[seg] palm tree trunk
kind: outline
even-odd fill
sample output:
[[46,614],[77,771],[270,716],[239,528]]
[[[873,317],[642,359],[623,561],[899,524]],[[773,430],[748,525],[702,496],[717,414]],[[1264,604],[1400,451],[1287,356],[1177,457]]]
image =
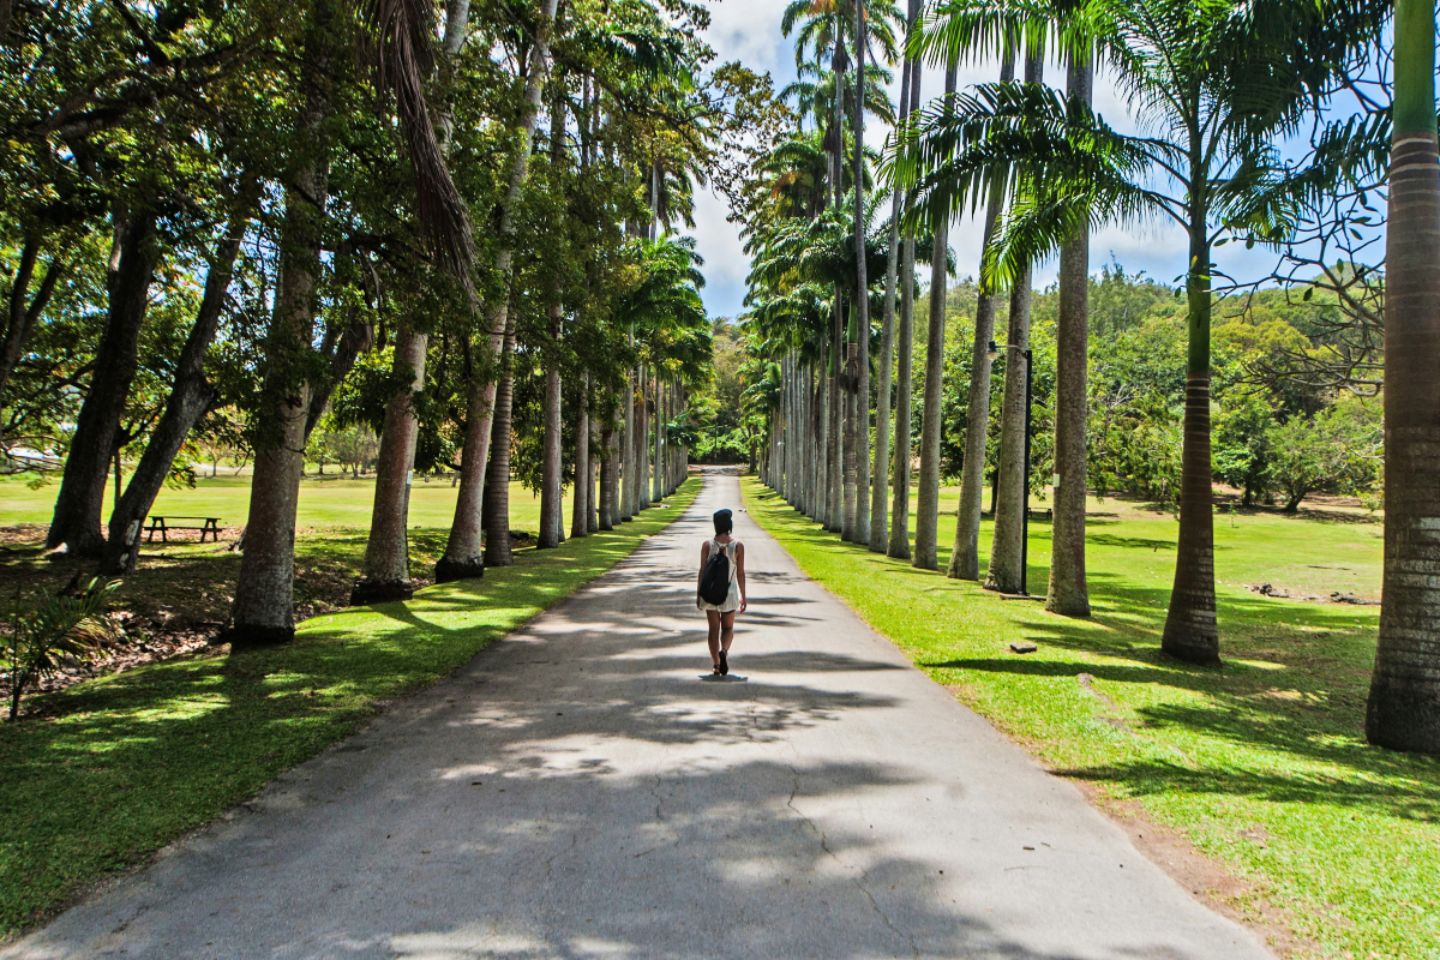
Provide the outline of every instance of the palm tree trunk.
[[419,425],[415,402],[417,396],[424,388],[428,334],[418,331],[407,321],[402,323],[397,334],[392,373],[394,380],[405,384],[387,402],[380,442],[371,524],[365,557],[363,578],[353,588],[350,601],[353,606],[410,598],[414,590],[408,567],[408,504]]
[[64,545],[69,556],[100,557],[104,546],[101,521],[110,467],[120,441],[120,420],[138,365],[139,338],[148,307],[148,294],[161,253],[156,229],[157,213],[144,207],[128,215],[117,213],[116,237],[108,281],[108,310],[104,331],[97,350],[95,371],[78,415],[45,545],[50,548]]
[[1001,416],[1001,430],[992,547],[984,588],[1012,594],[1022,592],[1025,524],[1028,493],[1025,474],[1026,438],[1030,413],[1027,402],[1026,383],[1032,358],[1029,354],[1032,293],[1032,271],[1028,264],[1017,272],[1011,294],[1007,338],[1004,392]]
[[445,553],[435,568],[436,581],[442,582],[483,575],[482,534],[482,512],[496,404],[498,370],[502,365],[505,335],[508,325],[509,293],[514,253],[514,213],[527,178],[533,135],[536,127],[549,57],[550,32],[553,27],[557,0],[540,0],[540,21],[528,63],[525,94],[507,191],[499,206],[498,243],[495,259],[495,273],[504,279],[505,289],[500,293],[488,318],[487,345],[490,360],[472,383],[468,406],[465,445],[462,453],[460,490]]
[[857,461],[855,543],[869,544],[871,520],[870,511],[871,481],[870,456],[870,342],[869,283],[866,253],[864,186],[863,182],[865,169],[864,144],[866,25],[866,0],[856,0],[855,42],[856,96],[854,126],[853,170],[855,199],[854,219],[856,254],[856,315],[858,336],[857,377],[854,388],[856,396],[857,418],[856,457]]
[[574,486],[571,527],[571,538],[586,536],[590,531],[590,523],[593,495],[593,481],[590,457],[590,404],[589,389],[590,375],[588,370],[583,373],[579,389],[575,429],[576,445],[574,468]]
[[837,294],[833,311],[830,398],[830,465],[828,513],[830,521],[826,529],[843,534],[845,516],[844,507],[845,447],[847,420],[845,413],[845,401],[847,394],[844,384],[845,343],[843,302]]
[[843,390],[842,397],[845,428],[844,434],[843,517],[841,528],[842,539],[854,543],[857,538],[857,473],[859,434],[858,395],[854,387],[858,379],[858,353],[854,323],[854,313],[853,308],[848,314],[845,362],[843,368]]
[[601,431],[601,447],[603,454],[600,470],[600,498],[598,521],[598,530],[612,530],[618,519],[619,455],[616,433],[612,417],[607,416]]
[[[1211,306],[1210,253],[1204,196],[1191,200],[1190,265],[1187,278],[1189,343],[1180,500],[1180,519],[1175,578],[1162,640],[1163,651],[1179,659],[1200,664],[1219,664],[1219,642],[1215,607],[1210,404],[1210,326]],[[1200,163],[1197,159],[1192,189],[1199,193],[1205,189]]]
[[512,315],[507,321],[502,346],[500,379],[497,388],[486,487],[484,518],[486,531],[484,563],[488,566],[506,566],[513,562],[511,544],[509,506],[510,462],[513,422],[512,412],[514,372],[513,346],[515,334],[515,322]]
[[1392,143],[1388,231],[1385,342],[1385,564],[1378,650],[1368,702],[1366,733],[1371,743],[1396,749],[1440,753],[1440,578],[1436,575],[1440,544],[1440,383],[1433,366],[1440,353],[1440,271],[1435,251],[1440,250],[1440,174],[1434,116],[1435,0],[1397,0],[1395,18],[1394,138]]
[[[934,246],[932,251],[930,300],[922,429],[920,478],[917,507],[914,566],[924,569],[937,569],[938,507],[940,480],[941,408],[947,294],[948,212],[941,212],[934,225]],[[957,82],[958,65],[953,60],[947,67],[945,83],[946,111],[950,112]],[[942,203],[939,209],[946,210],[948,204]]]
[[662,381],[657,370],[654,386],[654,393],[656,410],[654,434],[654,471],[652,479],[652,502],[661,502],[665,496],[664,439],[666,420],[665,396]]
[[540,528],[537,544],[537,548],[546,549],[558,546],[563,538],[562,433],[562,387],[558,354],[563,316],[563,309],[557,301],[549,306],[549,339],[553,352],[546,366],[544,404],[544,428],[542,457],[541,508]]
[[633,463],[634,435],[635,418],[634,413],[634,383],[633,368],[627,368],[622,400],[623,406],[623,421],[619,438],[620,457],[617,467],[617,522],[628,521],[633,515],[632,500],[633,502],[635,468]]
[[[914,331],[915,239],[912,231],[902,239],[900,270],[898,280],[900,291],[900,320],[896,334],[897,348],[896,395],[894,420],[893,489],[888,556],[898,559],[910,559],[912,555],[909,528],[909,500],[911,475],[913,378],[912,365]],[[919,107],[921,91],[922,63],[917,59],[910,64],[911,76],[909,100],[905,107],[907,115],[914,116]]]
[[[1089,616],[1090,610],[1086,572],[1085,524],[1086,520],[1086,433],[1088,414],[1088,285],[1089,233],[1084,231],[1062,246],[1059,273],[1059,313],[1057,329],[1057,377],[1055,407],[1055,472],[1059,481],[1054,492],[1051,565],[1046,609],[1069,616]],[[1071,107],[1089,106],[1092,96],[1092,65],[1072,55],[1068,66],[1067,91]]]
[[[1030,413],[1026,385],[1031,373],[1030,336],[1032,293],[1032,266],[1026,263],[1017,273],[1011,290],[1002,412],[996,505],[991,557],[984,587],[1004,593],[1020,593],[1025,586],[1025,544],[1028,491],[1026,484],[1026,460]],[[1043,63],[1038,56],[1026,56],[1024,78],[1026,85],[1042,83]]]
[[327,4],[315,6],[302,54],[306,75],[316,79],[309,87],[294,139],[307,147],[299,151],[286,188],[278,284],[266,339],[266,369],[258,420],[263,429],[256,441],[244,550],[233,603],[231,622],[224,635],[234,650],[289,641],[294,635],[293,588],[295,529],[311,390],[309,371],[328,184],[329,140],[326,123],[332,115]]
[[[892,192],[891,226],[887,254],[887,268],[876,398],[875,437],[868,546],[873,552],[885,552],[888,542],[889,530],[887,513],[890,475],[891,396],[894,359],[895,321],[900,249],[899,224],[904,198],[903,191],[897,189]],[[903,66],[900,105],[902,111],[908,110],[913,66],[907,57]],[[918,17],[919,0],[911,0],[907,30],[913,30]],[[902,119],[909,119],[908,111]]]
[[650,500],[649,475],[650,471],[649,434],[650,429],[649,388],[649,372],[643,364],[640,369],[638,384],[636,420],[637,418],[635,456],[637,467],[636,482],[637,512],[649,508]]
[[[955,541],[947,571],[949,577],[974,581],[980,580],[979,553],[979,538],[985,481],[986,452],[991,400],[991,363],[989,345],[994,340],[995,297],[988,287],[982,287],[977,300],[972,355],[972,371],[967,400],[967,416],[960,499],[958,506]],[[993,237],[1000,213],[1002,194],[996,189],[989,198],[982,236],[981,258],[983,262]],[[1014,78],[1014,54],[1007,50],[1001,66],[1001,83],[1008,83]]]

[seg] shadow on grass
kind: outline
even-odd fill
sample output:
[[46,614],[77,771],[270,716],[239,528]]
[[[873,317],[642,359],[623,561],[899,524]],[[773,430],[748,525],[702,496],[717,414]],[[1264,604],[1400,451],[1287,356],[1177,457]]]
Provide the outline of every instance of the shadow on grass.
[[104,874],[135,862],[186,830],[208,821],[274,777],[360,725],[383,703],[456,670],[475,654],[633,552],[642,541],[678,517],[700,487],[694,481],[663,510],[648,511],[623,530],[569,541],[557,550],[518,552],[514,566],[488,570],[484,579],[423,589],[411,602],[352,609],[303,623],[293,644],[228,656],[212,654],[157,663],[77,685],[40,701],[41,716],[0,727],[0,814],[5,820],[0,848],[0,936],[43,918],[79,888]]
[[[1222,590],[1217,599],[1226,661],[1221,669],[1195,667],[1164,656],[1158,643],[1171,593],[1161,576],[1153,586],[1122,575],[1092,569],[1088,576],[1095,617],[1077,620],[1044,613],[1035,605],[1014,605],[1013,634],[1040,643],[1041,654],[1022,657],[964,656],[918,660],[924,669],[1066,679],[1088,673],[1106,701],[1106,685],[1168,686],[1188,693],[1178,702],[1152,703],[1153,697],[1138,697],[1139,706],[1114,719],[1138,736],[1169,744],[1192,737],[1237,748],[1234,763],[1202,762],[1196,766],[1146,759],[1063,770],[1064,775],[1114,783],[1133,793],[1245,795],[1278,802],[1343,804],[1410,820],[1440,820],[1440,761],[1371,749],[1361,737],[1365,699],[1374,652],[1375,610],[1283,602]],[[839,540],[771,494],[755,493],[754,498],[770,515],[775,533],[802,548],[863,556],[874,570],[902,579],[896,589],[934,591],[953,588],[956,616],[977,599],[973,584],[961,585]],[[1137,551],[1173,554],[1174,544],[1158,539],[1090,533],[1088,543]],[[1049,566],[1030,565],[1030,583],[1045,584]],[[909,580],[934,577],[933,587]],[[1128,711],[1113,700],[1106,709]]]

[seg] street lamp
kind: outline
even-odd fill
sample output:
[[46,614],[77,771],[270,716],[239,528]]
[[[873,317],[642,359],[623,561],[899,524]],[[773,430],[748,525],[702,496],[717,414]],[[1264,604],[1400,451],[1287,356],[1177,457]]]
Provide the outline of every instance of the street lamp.
[[1032,425],[1031,413],[1033,388],[1032,365],[1032,352],[1030,348],[1009,344],[998,345],[992,338],[988,345],[988,357],[993,362],[998,356],[1001,349],[1013,350],[1023,356],[1025,363],[1025,386],[1024,445],[1022,501],[1022,530],[1020,584],[1020,594],[1028,597],[1028,534],[1029,508],[1029,489],[1031,461]]

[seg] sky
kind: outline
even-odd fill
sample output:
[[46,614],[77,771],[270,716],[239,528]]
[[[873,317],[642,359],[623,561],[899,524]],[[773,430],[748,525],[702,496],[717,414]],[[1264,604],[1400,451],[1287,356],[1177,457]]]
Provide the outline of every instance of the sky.
[[[793,45],[779,30],[785,0],[708,0],[713,15],[708,39],[721,61],[739,60],[752,69],[772,74],[777,91],[795,77]],[[696,235],[699,251],[706,261],[704,299],[711,316],[736,316],[741,312],[749,263],[742,249],[737,225],[727,222],[728,205],[723,197],[704,189],[696,197]],[[1179,279],[1186,267],[1186,239],[1174,224],[1158,221],[1136,228],[1104,228],[1091,237],[1091,270],[1097,272],[1113,259],[1129,273],[1140,271],[1165,284]],[[1215,250],[1219,267],[1242,281],[1265,275],[1275,266],[1275,254],[1260,250],[1246,251],[1238,243]],[[956,255],[958,279],[977,273],[980,251],[980,225],[972,218],[960,218],[953,223],[949,241]],[[1102,74],[1095,81],[1095,107],[1115,128],[1132,133],[1137,127],[1114,83]],[[967,84],[999,79],[997,63],[962,67],[959,80],[962,91]],[[922,81],[922,102],[943,91],[943,76],[938,68],[927,70]],[[1034,283],[1041,288],[1054,282],[1057,266],[1054,259],[1037,267]],[[1052,64],[1046,70],[1047,80],[1063,82],[1063,70]],[[884,131],[867,128],[867,135],[879,143]],[[890,99],[899,100],[898,79]]]

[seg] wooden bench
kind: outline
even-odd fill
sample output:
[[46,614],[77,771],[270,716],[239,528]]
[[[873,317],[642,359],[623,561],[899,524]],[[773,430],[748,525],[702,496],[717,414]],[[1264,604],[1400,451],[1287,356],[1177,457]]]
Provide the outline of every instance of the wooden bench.
[[[219,535],[218,518],[198,516],[168,516],[152,515],[150,524],[147,528],[147,542],[153,542],[154,533],[160,533],[163,543],[168,543],[168,532],[176,530],[198,530],[200,534],[200,543],[205,542],[207,534],[218,544]],[[188,523],[178,523],[174,521],[192,521]]]

